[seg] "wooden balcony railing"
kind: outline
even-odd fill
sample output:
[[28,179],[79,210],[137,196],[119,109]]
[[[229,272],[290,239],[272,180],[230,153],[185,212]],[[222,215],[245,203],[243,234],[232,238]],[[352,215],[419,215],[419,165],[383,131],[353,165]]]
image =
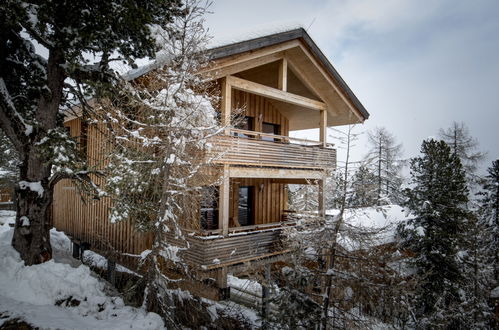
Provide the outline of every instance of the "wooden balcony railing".
[[336,150],[329,144],[325,149],[320,142],[300,139],[284,136],[244,130],[232,129],[230,135],[215,136],[210,141],[213,145],[211,153],[216,159],[214,163],[246,165],[290,168],[319,169],[334,168],[336,165]]

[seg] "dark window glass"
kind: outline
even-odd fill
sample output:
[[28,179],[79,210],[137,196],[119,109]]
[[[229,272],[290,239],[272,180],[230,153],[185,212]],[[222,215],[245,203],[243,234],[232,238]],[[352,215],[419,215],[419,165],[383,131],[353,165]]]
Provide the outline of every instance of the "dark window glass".
[[[262,133],[272,134],[276,135],[280,135],[280,126],[281,125],[264,122],[262,124]],[[262,136],[262,140],[267,141],[277,141],[274,138],[266,136]]]
[[254,224],[253,213],[253,199],[254,187],[250,186],[240,186],[239,189],[238,215],[238,221],[241,226],[248,226]]
[[[236,129],[238,129],[250,131],[254,131],[254,119],[253,117],[245,116],[239,120],[235,126]],[[249,137],[245,134],[241,133],[235,133],[235,136],[248,138],[246,137]]]
[[201,204],[201,208],[200,212],[201,218],[201,228],[205,230],[213,230],[218,229],[218,205],[219,191],[217,187],[206,187],[202,189]]

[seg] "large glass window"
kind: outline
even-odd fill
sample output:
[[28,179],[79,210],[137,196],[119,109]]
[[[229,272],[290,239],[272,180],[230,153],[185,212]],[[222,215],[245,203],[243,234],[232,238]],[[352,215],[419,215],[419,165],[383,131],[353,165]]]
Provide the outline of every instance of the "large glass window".
[[253,205],[254,187],[250,186],[240,186],[239,189],[238,215],[238,221],[241,226],[246,226],[254,224],[254,218]]

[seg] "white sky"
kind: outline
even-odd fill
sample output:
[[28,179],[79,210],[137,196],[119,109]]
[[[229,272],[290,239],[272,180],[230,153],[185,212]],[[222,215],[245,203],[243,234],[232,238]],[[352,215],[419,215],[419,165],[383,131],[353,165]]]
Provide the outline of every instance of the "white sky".
[[[207,25],[215,39],[230,40],[232,36],[264,30],[274,27],[278,30],[299,24],[307,28],[309,33],[370,113],[372,117],[356,131],[365,132],[379,126],[385,126],[404,145],[405,157],[412,157],[418,154],[422,140],[430,136],[437,136],[438,128],[448,128],[453,121],[462,121],[469,127],[471,134],[479,140],[481,149],[488,152],[488,159],[482,166],[489,166],[491,160],[499,157],[499,134],[497,129],[499,108],[499,1],[477,0],[473,1],[449,0],[436,1],[398,0],[350,0],[336,1],[254,0],[250,1],[228,0],[215,0],[210,9],[213,13],[207,16]],[[355,151],[356,158],[360,158],[365,150],[365,139],[361,139]]]

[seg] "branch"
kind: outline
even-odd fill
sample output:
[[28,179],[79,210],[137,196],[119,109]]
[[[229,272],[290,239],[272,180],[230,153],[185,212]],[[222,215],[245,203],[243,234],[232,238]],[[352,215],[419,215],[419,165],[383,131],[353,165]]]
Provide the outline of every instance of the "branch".
[[5,84],[4,79],[0,77],[0,125],[5,133],[9,138],[15,147],[20,153],[22,156],[23,144],[25,144],[21,140],[18,135],[20,132],[16,130],[16,122],[12,118],[12,116],[17,116],[20,122],[24,125],[26,129],[25,134],[28,130],[28,128],[32,126],[26,124],[24,120],[18,112],[13,102],[9,92]]

